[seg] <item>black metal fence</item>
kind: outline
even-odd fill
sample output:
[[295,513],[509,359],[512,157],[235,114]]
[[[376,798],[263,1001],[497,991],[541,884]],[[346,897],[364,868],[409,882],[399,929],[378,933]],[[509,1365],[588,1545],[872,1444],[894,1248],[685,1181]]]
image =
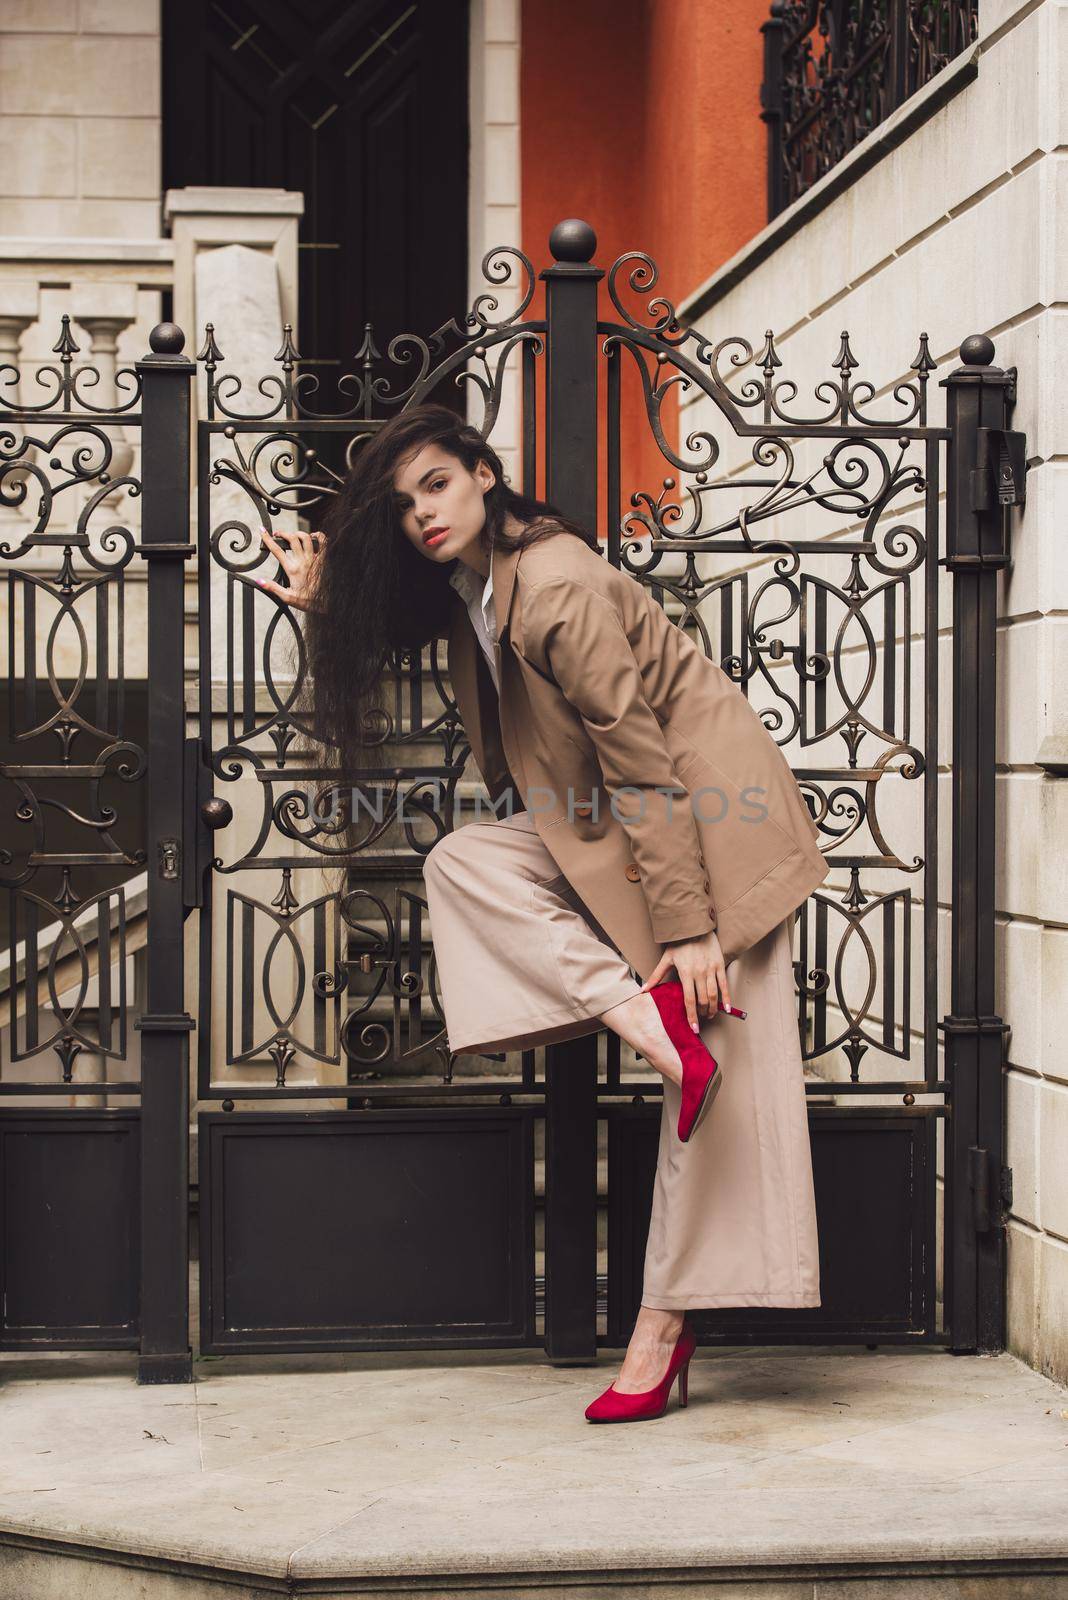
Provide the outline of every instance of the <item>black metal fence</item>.
[[[351,859],[348,893],[324,896],[315,880],[335,841],[307,797],[322,775],[295,707],[303,665],[298,621],[251,580],[272,561],[255,530],[317,515],[339,480],[336,456],[450,379],[478,390],[484,436],[495,430],[513,356],[522,406],[519,473],[574,518],[607,527],[607,558],[632,570],[745,692],[792,759],[834,870],[799,916],[795,968],[817,1187],[823,1305],[801,1312],[740,1308],[697,1315],[704,1340],[943,1340],[959,1350],[1003,1343],[1002,1053],[993,974],[995,575],[1008,558],[1008,509],[1023,499],[1023,439],[1006,428],[1015,382],[983,335],[964,340],[941,425],[928,419],[928,339],[878,400],[846,334],[807,412],[770,331],[759,349],[738,336],[712,344],[655,297],[656,265],[637,251],[599,269],[592,229],[568,222],[553,230],[544,319],[528,319],[536,270],[519,251],[497,248],[482,263],[490,284],[517,282],[510,316],[491,294],[426,340],[405,334],[381,356],[370,329],[357,370],[325,406],[287,333],[276,377],[230,378],[212,328],[201,352],[200,421],[181,330],[162,324],[107,415],[94,410],[67,326],[37,406],[0,371],[0,505],[8,514],[9,715],[0,885],[8,891],[9,1032],[0,1069],[0,1132],[6,1166],[1,1347],[139,1345],[145,1382],[188,1376],[189,1035],[196,1030],[202,1350],[543,1344],[552,1360],[581,1361],[626,1337],[638,1304],[660,1109],[659,1081],[625,1066],[614,1034],[491,1060],[456,1060],[443,1030],[419,862],[455,813],[468,753],[436,648],[396,663],[384,730],[408,745],[412,760],[394,771],[389,807]],[[953,582],[951,816],[939,798],[939,569]],[[939,1016],[938,849],[952,822],[949,1013]],[[184,561],[197,559],[199,690],[186,706],[183,640]],[[655,483],[624,450],[628,381],[668,472]],[[134,556],[147,564],[146,657],[132,664],[124,590]],[[140,469],[123,477],[124,517],[113,522],[110,429],[140,429]],[[144,992],[123,989],[133,887],[138,887]],[[186,1011],[184,922],[196,910],[200,929],[196,1015]],[[122,845],[116,793],[146,790],[142,836]],[[673,389],[699,405],[671,446],[662,413]],[[126,694],[144,676],[145,730],[130,738]],[[936,1232],[938,1128],[944,1128],[944,1233]],[[603,383],[608,417],[604,476],[599,475],[597,393]],[[597,1197],[598,1126],[607,1131],[608,1196]],[[945,1308],[937,1318],[934,1262],[945,1242]],[[607,1229],[607,1282],[598,1276],[599,1209]],[[52,847],[58,821],[82,836]]]
[[764,80],[761,93],[762,117],[768,128],[768,220],[798,198],[978,36],[978,0],[777,0],[773,0],[770,18],[764,25]]

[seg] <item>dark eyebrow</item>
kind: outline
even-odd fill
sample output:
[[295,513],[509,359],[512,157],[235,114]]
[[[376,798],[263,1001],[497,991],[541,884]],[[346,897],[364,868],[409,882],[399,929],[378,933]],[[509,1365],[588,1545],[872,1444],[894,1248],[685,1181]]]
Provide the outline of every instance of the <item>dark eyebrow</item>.
[[[422,486],[430,478],[440,472],[449,470],[444,466],[436,466],[428,470],[418,481],[417,486]],[[404,492],[394,490],[394,498],[404,498]]]

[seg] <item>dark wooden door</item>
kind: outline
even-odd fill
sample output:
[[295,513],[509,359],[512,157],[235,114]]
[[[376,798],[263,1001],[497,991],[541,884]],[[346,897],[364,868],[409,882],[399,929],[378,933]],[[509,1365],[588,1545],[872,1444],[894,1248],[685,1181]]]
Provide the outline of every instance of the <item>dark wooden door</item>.
[[369,320],[382,347],[398,332],[412,330],[427,336],[467,305],[468,0],[210,0],[163,0],[163,160],[165,185],[279,186],[304,192],[305,211],[300,230],[299,337],[303,365],[320,372],[327,406],[335,377],[352,369]]

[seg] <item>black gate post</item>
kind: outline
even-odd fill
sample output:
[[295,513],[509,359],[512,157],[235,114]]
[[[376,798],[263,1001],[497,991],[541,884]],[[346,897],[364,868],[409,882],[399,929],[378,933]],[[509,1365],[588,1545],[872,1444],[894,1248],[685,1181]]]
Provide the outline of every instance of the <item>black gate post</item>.
[[1004,1349],[1004,1197],[1003,1072],[1005,1024],[996,1011],[994,971],[996,602],[998,570],[1008,564],[1008,506],[1023,501],[1023,437],[1006,431],[1008,411],[1015,398],[1015,370],[993,367],[994,345],[986,335],[972,335],[959,348],[963,364],[941,382],[947,390],[947,425],[951,432],[947,480],[947,552],[943,563],[953,575],[953,662],[951,1012],[942,1022],[950,1112],[946,1125],[944,1294],[951,1350],[993,1352]]
[[[554,1364],[583,1364],[596,1358],[597,1138],[597,1033],[547,1048],[546,1156],[545,1161],[545,1351]],[[597,292],[604,271],[591,264],[597,236],[587,223],[571,218],[554,226],[549,242],[555,264],[540,273],[546,284],[546,498],[584,527],[597,527]]]
[[184,711],[184,562],[195,550],[190,541],[190,381],[196,366],[181,355],[185,335],[172,323],[162,323],[150,335],[151,354],[136,366],[142,385],[142,539],[138,551],[148,562],[148,638],[147,903],[149,931],[145,1012],[136,1025],[142,1032],[141,1170],[142,1223],[139,1383],[191,1382],[192,1366],[188,1327],[188,1136],[189,1114],[188,1031],[195,1025],[184,1009],[182,830]]

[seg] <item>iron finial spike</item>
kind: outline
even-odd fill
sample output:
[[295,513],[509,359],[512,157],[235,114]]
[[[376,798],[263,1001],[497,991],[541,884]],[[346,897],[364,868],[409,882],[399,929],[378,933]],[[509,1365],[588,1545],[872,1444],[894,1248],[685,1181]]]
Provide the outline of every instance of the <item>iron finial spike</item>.
[[70,316],[64,313],[61,318],[62,329],[58,340],[52,348],[53,352],[59,355],[64,362],[69,362],[74,353],[78,353],[80,349],[70,332]]
[[765,331],[765,344],[757,360],[766,375],[770,376],[774,368],[781,367],[782,363],[775,349],[773,332],[770,328]]
[[274,360],[282,362],[283,366],[288,370],[300,357],[292,336],[292,323],[286,322],[283,329],[283,343]]
[[844,374],[856,368],[860,364],[852,352],[848,330],[842,330],[839,352],[832,365]]
[[213,322],[206,322],[205,327],[205,338],[203,346],[195,359],[205,362],[209,367],[213,367],[219,361],[224,358],[214,336],[214,326]]
[[929,347],[928,336],[927,332],[921,332],[918,353],[911,364],[911,368],[924,376],[935,368],[936,364],[931,355]]

